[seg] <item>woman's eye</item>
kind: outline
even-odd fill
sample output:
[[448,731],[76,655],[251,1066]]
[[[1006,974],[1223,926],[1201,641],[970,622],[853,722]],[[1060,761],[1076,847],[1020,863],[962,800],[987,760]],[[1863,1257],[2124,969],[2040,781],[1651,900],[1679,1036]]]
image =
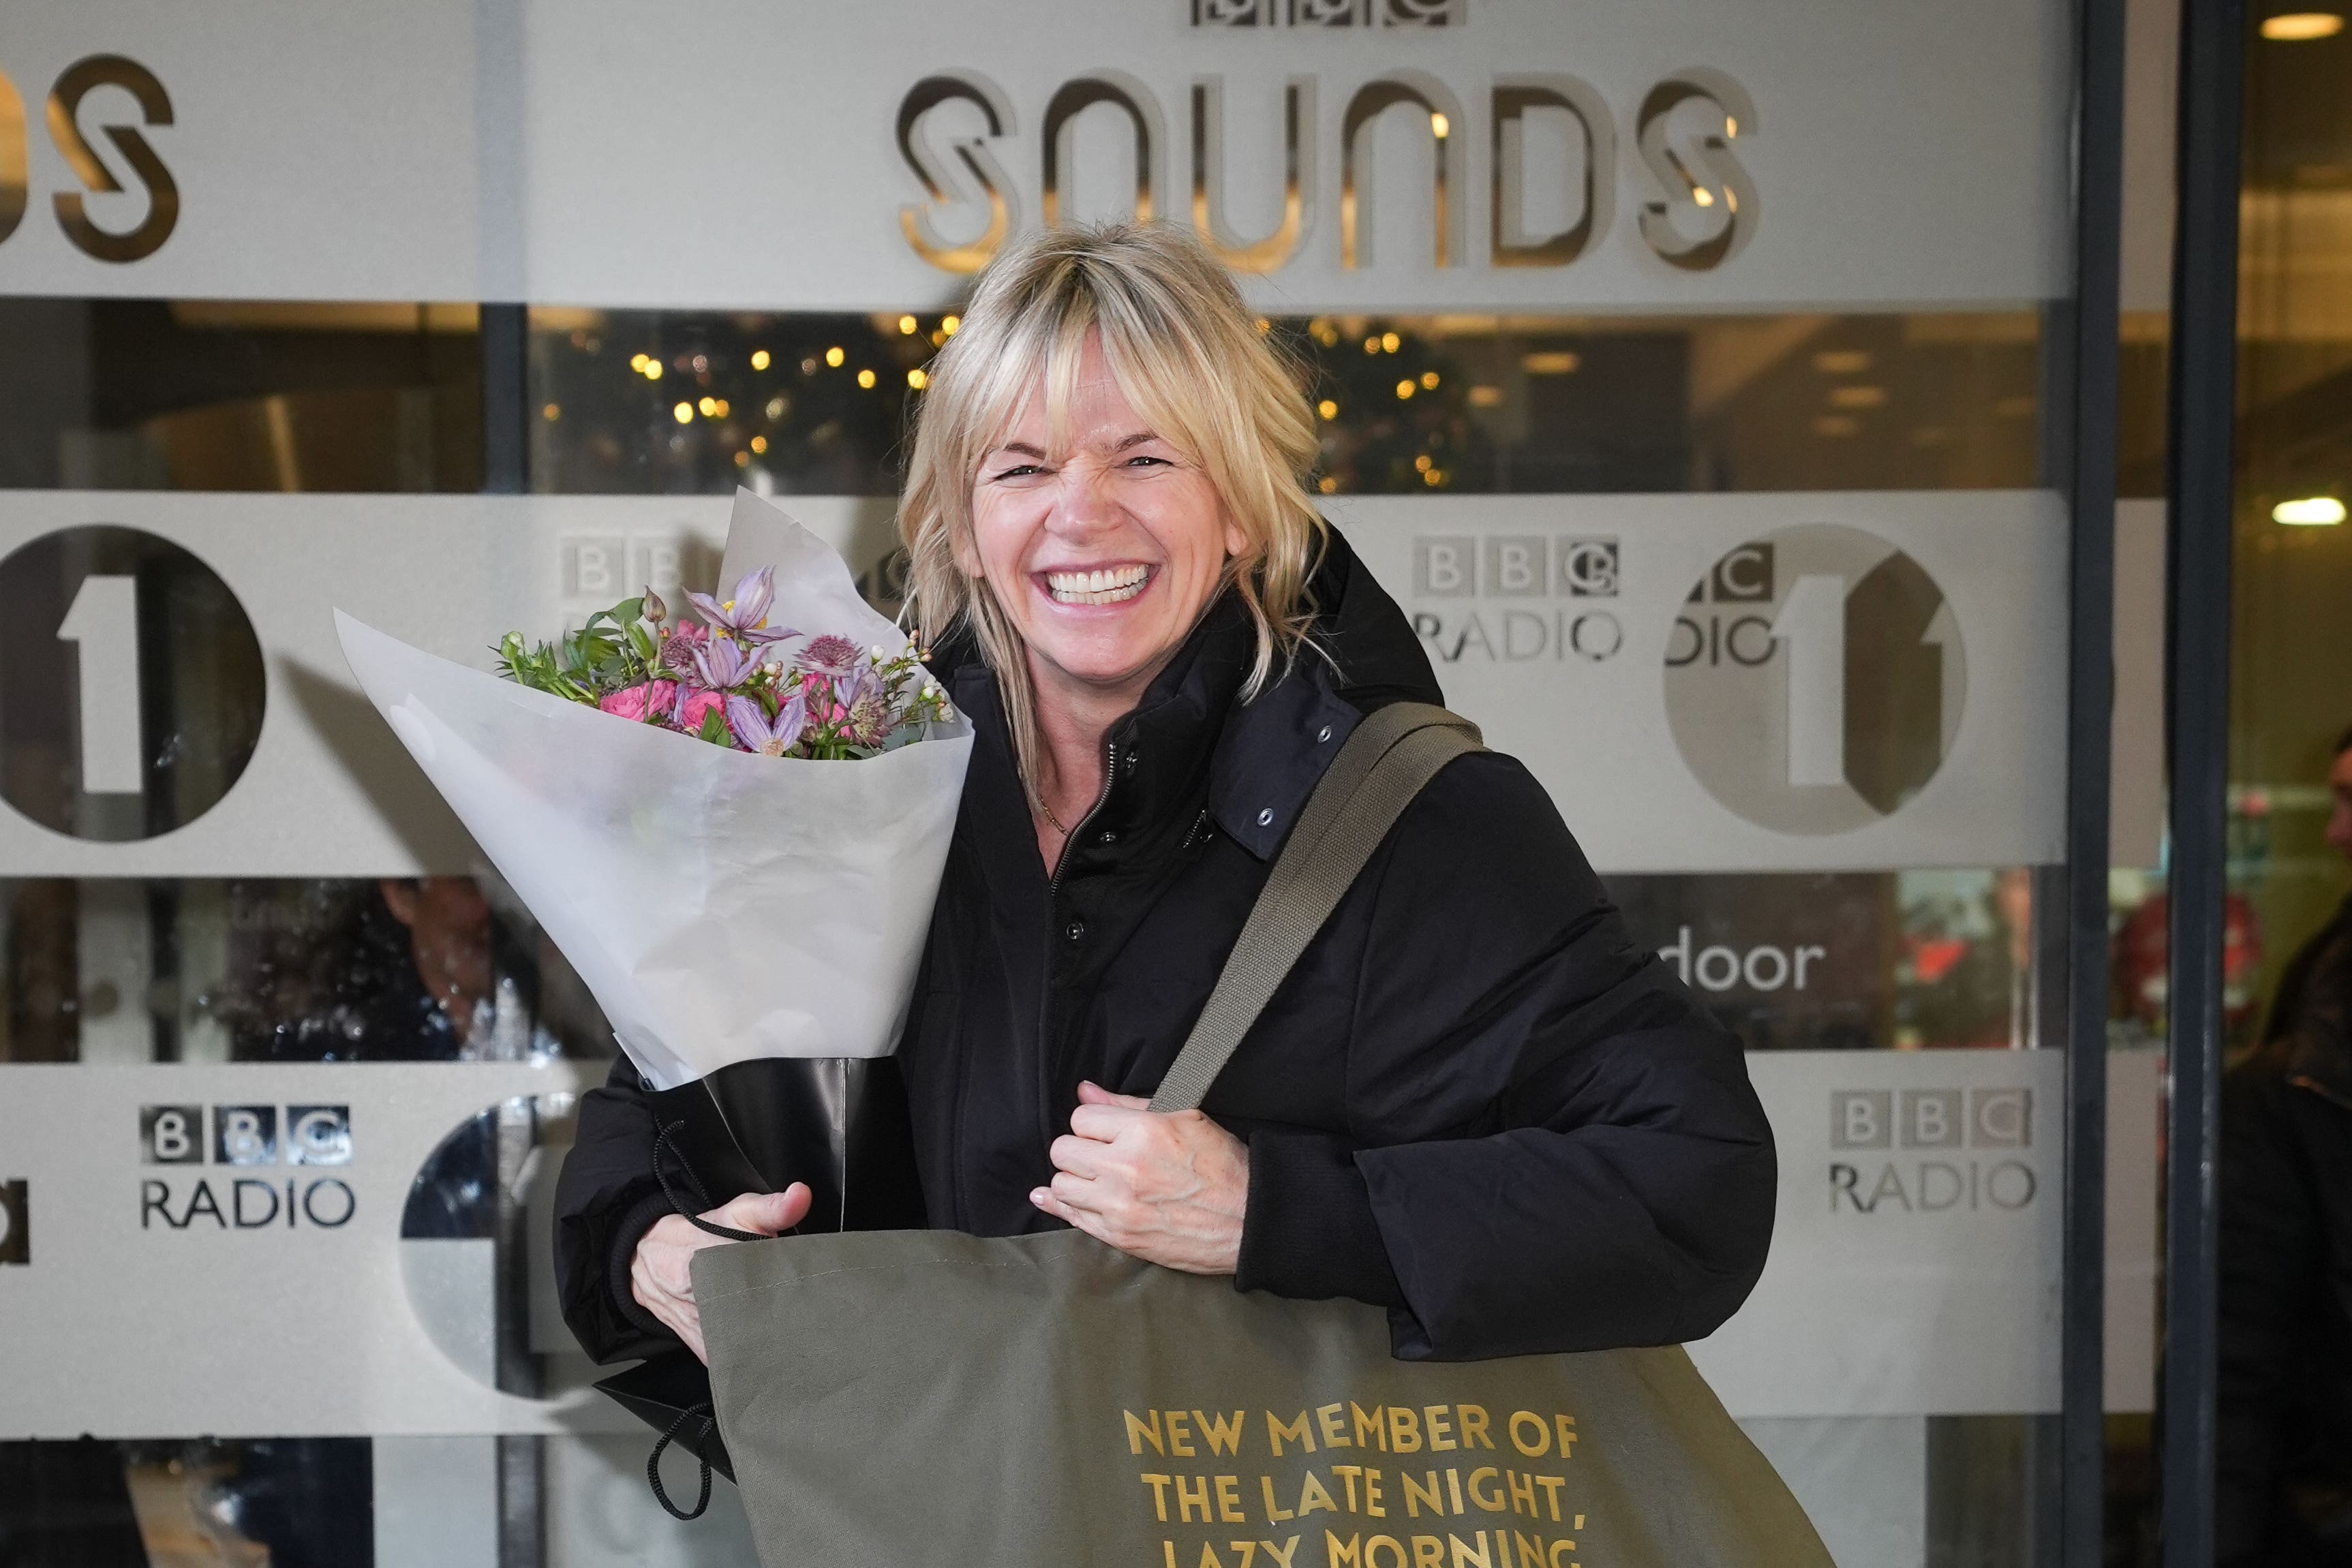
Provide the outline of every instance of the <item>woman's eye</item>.
[[1002,471],[993,477],[998,481],[1032,476],[1045,471],[1035,465],[1018,465]]
[[1169,465],[1166,459],[1148,455],[1137,455],[1128,459],[1128,465]]

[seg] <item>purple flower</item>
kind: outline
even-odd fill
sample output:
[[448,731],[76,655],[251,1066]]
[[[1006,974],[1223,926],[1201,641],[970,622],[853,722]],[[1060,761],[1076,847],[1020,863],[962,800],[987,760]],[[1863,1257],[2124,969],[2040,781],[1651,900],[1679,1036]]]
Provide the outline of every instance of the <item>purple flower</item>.
[[895,727],[883,682],[869,667],[862,672],[842,726],[852,744],[867,747],[882,747]]
[[729,597],[722,601],[709,595],[689,591],[688,597],[711,628],[722,630],[741,640],[756,643],[775,643],[799,634],[793,631],[765,627],[765,616],[773,601],[772,568],[763,567],[740,578]]
[[772,723],[766,718],[759,703],[748,697],[734,695],[727,699],[726,717],[734,737],[747,750],[771,757],[781,757],[796,743],[806,724],[806,704],[797,693],[778,710]]
[[728,691],[742,684],[757,666],[757,659],[746,657],[740,645],[730,638],[718,637],[695,651],[693,657],[695,669],[703,685],[716,691]]

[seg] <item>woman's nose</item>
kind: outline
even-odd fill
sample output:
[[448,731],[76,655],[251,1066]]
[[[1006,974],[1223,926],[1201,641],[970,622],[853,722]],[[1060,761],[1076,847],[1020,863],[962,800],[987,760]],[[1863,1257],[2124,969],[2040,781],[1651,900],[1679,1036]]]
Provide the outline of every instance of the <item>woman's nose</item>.
[[1063,531],[1080,532],[1114,525],[1120,512],[1110,493],[1109,476],[1098,464],[1075,463],[1066,465],[1050,526]]

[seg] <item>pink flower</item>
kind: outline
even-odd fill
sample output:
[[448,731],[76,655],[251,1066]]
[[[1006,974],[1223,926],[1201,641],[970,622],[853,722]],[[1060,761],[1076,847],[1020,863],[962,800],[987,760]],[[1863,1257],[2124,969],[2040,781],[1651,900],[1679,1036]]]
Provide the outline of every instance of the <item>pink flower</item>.
[[694,690],[686,695],[677,711],[676,721],[678,727],[689,734],[699,733],[705,716],[714,711],[724,713],[724,696],[721,693],[707,690]]
[[656,680],[609,694],[599,700],[597,706],[601,711],[635,722],[645,722],[649,709],[657,715],[667,710],[675,700],[676,682]]
[[797,664],[803,672],[835,681],[845,681],[854,675],[864,662],[864,650],[845,637],[827,632],[812,639],[796,658]]
[[708,628],[691,622],[674,624],[664,636],[658,647],[658,661],[665,668],[680,673],[691,671],[695,653],[707,643],[709,635]]

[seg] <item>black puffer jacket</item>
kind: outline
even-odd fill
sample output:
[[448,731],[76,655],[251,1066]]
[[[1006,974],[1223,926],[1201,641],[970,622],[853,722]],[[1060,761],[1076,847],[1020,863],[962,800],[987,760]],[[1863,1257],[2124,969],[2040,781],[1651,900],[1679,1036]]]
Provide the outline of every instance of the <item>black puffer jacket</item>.
[[[1236,1285],[1297,1298],[1348,1296],[1389,1307],[1399,1356],[1457,1358],[1676,1342],[1706,1335],[1740,1304],[1761,1271],[1773,1220],[1776,1171],[1770,1132],[1747,1079],[1739,1046],[1628,933],[1543,789],[1510,757],[1480,753],[1451,764],[1409,809],[1213,1089],[1203,1110],[1250,1145],[1250,1186]],[[1051,1177],[1048,1144],[1066,1127],[1081,1079],[1136,1095],[1155,1088],[1203,1004],[1293,821],[1340,743],[1365,712],[1395,699],[1441,700],[1429,664],[1396,605],[1335,538],[1314,583],[1320,645],[1246,705],[1238,700],[1253,641],[1237,604],[1221,601],[1108,741],[1108,787],[1049,881],[1014,770],[992,677],[975,658],[943,656],[940,674],[980,734],[902,1050],[931,1223],[987,1236],[1051,1228],[1025,1195]],[[650,1173],[650,1123],[626,1064],[585,1102],[558,1198],[558,1251],[568,1319],[591,1353],[607,1360],[673,1343],[627,1295],[627,1258],[663,1207]]]
[[2225,1078],[2221,1159],[2217,1558],[2221,1564],[2352,1564],[2352,901],[2301,951],[2284,977],[2265,1044]]

